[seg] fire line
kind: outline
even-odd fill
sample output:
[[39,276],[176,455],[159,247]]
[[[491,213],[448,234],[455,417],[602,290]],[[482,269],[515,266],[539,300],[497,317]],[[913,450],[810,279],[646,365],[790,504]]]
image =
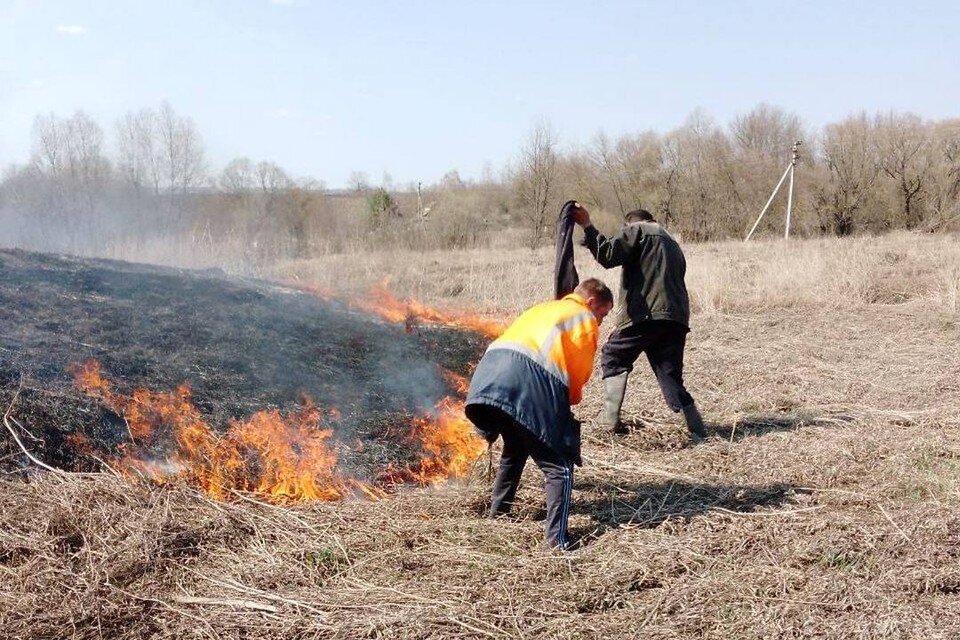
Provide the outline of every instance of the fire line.
[[[223,434],[212,429],[193,404],[189,386],[185,383],[170,393],[137,388],[130,396],[115,391],[96,360],[89,360],[74,370],[75,386],[124,419],[130,438],[120,445],[116,455],[95,452],[116,470],[128,477],[142,477],[159,484],[176,480],[185,481],[217,499],[228,499],[238,492],[248,492],[275,503],[339,500],[350,496],[381,497],[398,484],[428,486],[467,476],[486,447],[463,414],[463,401],[451,395],[441,400],[431,412],[413,417],[407,440],[423,449],[418,460],[401,468],[390,466],[374,474],[374,484],[345,473],[339,466],[337,452],[331,441],[334,430],[324,423],[340,414],[335,408],[324,412],[307,399],[299,409],[283,415],[277,410],[261,411],[244,420],[231,420]],[[78,436],[70,440],[80,453],[94,453],[96,448],[91,438]]]

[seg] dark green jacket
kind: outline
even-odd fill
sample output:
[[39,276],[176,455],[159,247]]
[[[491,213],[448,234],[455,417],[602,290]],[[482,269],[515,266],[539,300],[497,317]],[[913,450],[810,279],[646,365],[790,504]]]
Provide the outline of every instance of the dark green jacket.
[[608,239],[592,226],[585,227],[585,244],[601,266],[608,268],[622,266],[621,285],[615,322],[619,329],[648,320],[672,320],[689,327],[689,300],[684,281],[686,266],[684,255],[678,244],[658,223],[638,222],[624,225],[616,235]]

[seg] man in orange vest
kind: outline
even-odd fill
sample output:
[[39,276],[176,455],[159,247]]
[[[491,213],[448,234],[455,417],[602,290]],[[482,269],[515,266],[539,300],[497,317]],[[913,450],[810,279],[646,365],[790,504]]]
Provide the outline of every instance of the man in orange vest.
[[474,372],[465,406],[466,415],[490,443],[502,436],[503,448],[499,470],[494,484],[490,517],[506,514],[511,508],[527,458],[532,458],[544,474],[547,508],[546,543],[553,548],[566,549],[570,546],[567,530],[574,464],[580,464],[580,434],[570,407],[580,402],[583,388],[592,373],[601,322],[614,306],[610,288],[597,279],[586,279],[572,293],[560,299],[539,304],[527,310],[489,347]]

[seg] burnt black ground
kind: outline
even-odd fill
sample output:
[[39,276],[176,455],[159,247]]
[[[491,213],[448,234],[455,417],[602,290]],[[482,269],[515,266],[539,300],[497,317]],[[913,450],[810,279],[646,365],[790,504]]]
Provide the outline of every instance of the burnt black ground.
[[63,436],[78,430],[108,442],[123,436],[117,418],[73,388],[69,367],[95,357],[117,390],[127,392],[139,386],[165,392],[188,380],[198,407],[215,428],[267,408],[293,409],[305,393],[322,407],[336,407],[344,413],[336,432],[341,439],[369,439],[416,409],[429,407],[449,392],[440,373],[440,366],[462,373],[481,353],[486,340],[471,334],[441,327],[420,327],[413,332],[328,301],[265,281],[232,277],[218,271],[194,271],[139,264],[0,249],[0,401],[4,410],[23,377],[24,389],[13,414],[45,440],[33,445],[55,462],[70,457],[60,446]]

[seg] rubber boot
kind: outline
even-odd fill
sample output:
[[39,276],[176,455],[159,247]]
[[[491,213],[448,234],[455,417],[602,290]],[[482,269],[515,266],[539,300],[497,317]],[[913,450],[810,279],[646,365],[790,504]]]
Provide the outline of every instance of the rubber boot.
[[612,433],[618,435],[628,434],[629,430],[620,422],[620,411],[624,398],[629,373],[624,373],[603,379],[605,394],[604,404],[599,422]]
[[707,434],[702,416],[694,403],[691,403],[681,409],[692,440],[697,443],[701,442],[706,438]]

